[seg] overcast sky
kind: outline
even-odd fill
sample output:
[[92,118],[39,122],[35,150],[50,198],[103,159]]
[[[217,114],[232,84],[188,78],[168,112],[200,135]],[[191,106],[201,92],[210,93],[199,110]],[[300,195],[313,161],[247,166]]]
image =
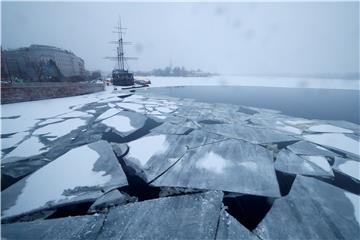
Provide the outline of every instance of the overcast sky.
[[73,51],[77,55],[83,58],[87,69],[110,71],[115,65],[103,57],[114,55],[114,47],[107,42],[115,39],[115,35],[112,31],[120,14],[124,26],[128,28],[124,40],[134,42],[134,45],[126,47],[127,55],[139,57],[138,61],[129,62],[130,70],[148,70],[169,65],[178,66],[228,74],[334,74],[359,72],[359,3],[342,3],[338,2],[326,3],[233,3],[227,4],[205,3],[131,3],[111,2],[107,3],[95,2],[86,3],[16,2],[2,2],[2,48],[14,48],[36,44],[52,45]]

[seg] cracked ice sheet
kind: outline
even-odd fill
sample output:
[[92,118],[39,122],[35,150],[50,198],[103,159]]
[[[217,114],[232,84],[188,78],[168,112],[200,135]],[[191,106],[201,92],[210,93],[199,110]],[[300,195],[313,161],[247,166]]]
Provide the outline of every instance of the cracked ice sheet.
[[99,239],[215,239],[217,229],[217,225],[222,204],[223,193],[219,191],[209,191],[209,192],[162,198],[144,201],[113,208],[111,208],[107,216],[107,219],[99,236]]
[[216,240],[233,240],[237,239],[242,240],[259,240],[259,238],[237,221],[235,218],[230,215],[223,209],[221,212],[218,227],[216,236]]
[[171,166],[186,152],[187,148],[193,148],[214,142],[223,140],[225,138],[214,134],[210,134],[199,130],[195,130],[187,135],[171,135],[152,133],[141,138],[128,143],[129,149],[129,153],[124,158],[127,163],[134,165],[144,171],[145,177],[145,181],[150,182],[153,180],[165,171]]
[[338,156],[337,154],[326,149],[322,147],[317,145],[310,142],[304,141],[300,141],[288,146],[287,147],[287,148],[296,154],[305,155],[324,156],[333,157]]
[[9,148],[14,146],[22,140],[25,139],[23,138],[29,134],[29,132],[20,132],[6,138],[1,138],[1,149],[4,149]]
[[328,124],[321,124],[319,125],[314,125],[308,128],[307,130],[313,132],[333,133],[353,133],[353,131],[351,130],[339,127]]
[[338,171],[351,177],[359,182],[360,182],[360,162],[354,160],[342,158],[340,157],[335,157],[334,166],[333,164],[333,169]]
[[118,113],[122,111],[122,110],[112,108],[107,110],[106,111],[99,116],[98,116],[96,120],[99,121],[97,120],[102,120],[110,117],[117,114]]
[[3,191],[2,192],[2,218],[8,218],[48,208],[84,201],[93,200],[102,195],[101,189],[113,187],[119,187],[127,185],[127,179],[112,150],[111,146],[105,141],[99,141],[94,143],[75,148],[49,163],[32,174],[16,183]]
[[321,156],[303,156],[301,157],[312,163],[323,170],[324,171],[328,173],[329,175],[334,176],[332,170],[332,169],[328,161],[325,157]]
[[5,155],[1,162],[6,163],[20,160],[33,156],[38,155],[46,151],[45,146],[40,142],[38,137],[34,136],[32,136],[21,143],[13,150],[9,153]]
[[159,187],[165,186],[201,189],[218,190],[248,194],[273,197],[279,197],[280,195],[278,184],[275,173],[272,152],[260,146],[256,145],[240,140],[236,140],[232,139],[206,145],[189,151],[172,167],[151,184]]
[[163,134],[176,134],[180,135],[183,134],[192,129],[192,128],[185,126],[182,124],[178,125],[167,122],[166,122],[151,130],[151,132]]
[[122,103],[117,103],[118,106],[125,109],[140,113],[146,113],[146,110],[143,104],[134,103],[126,102],[120,102]]
[[295,137],[280,131],[268,129],[269,128],[257,127],[248,126],[238,123],[233,124],[215,124],[207,125],[203,127],[204,130],[232,138],[241,139],[253,143],[257,144],[272,143],[290,141],[299,140]]
[[85,112],[77,111],[72,111],[58,116],[56,117],[58,118],[80,118],[87,117],[91,117],[93,116]]
[[[274,204],[263,220],[253,232],[258,235],[261,239],[354,239],[354,236],[360,236],[359,214],[358,207],[360,200],[360,196],[345,191],[339,188],[310,177],[297,176],[288,195],[279,199],[275,200]],[[356,203],[357,207],[352,204]]]
[[331,177],[334,175],[333,174],[330,168],[330,173],[312,162],[308,161],[303,158],[298,156],[290,151],[286,149],[282,149],[278,154],[275,163],[275,169],[279,171],[288,173],[293,174],[300,174],[304,175],[315,176]]
[[147,118],[143,115],[135,112],[125,111],[121,111],[120,113],[112,117],[106,119],[101,122],[107,126],[112,128],[119,132],[122,136],[126,136],[143,127]]
[[48,240],[81,239],[95,240],[102,226],[105,216],[106,215],[88,215],[86,216],[80,216],[61,218],[46,220],[40,220],[29,222],[25,222],[10,224],[4,224],[0,227],[2,227],[2,231],[1,235],[3,239],[27,239]]
[[360,142],[352,138],[348,137],[343,134],[339,133],[324,133],[322,134],[313,134],[303,135],[304,139],[315,143],[321,145],[333,148],[340,151],[348,153],[353,154],[358,157],[360,156]]
[[50,124],[43,127],[41,127],[37,129],[33,132],[33,135],[37,135],[44,134],[48,136],[55,136],[56,138],[49,139],[52,141],[55,140],[60,137],[64,136],[68,134],[72,131],[86,124],[86,120],[75,118],[77,119],[69,119],[65,121],[58,123]]

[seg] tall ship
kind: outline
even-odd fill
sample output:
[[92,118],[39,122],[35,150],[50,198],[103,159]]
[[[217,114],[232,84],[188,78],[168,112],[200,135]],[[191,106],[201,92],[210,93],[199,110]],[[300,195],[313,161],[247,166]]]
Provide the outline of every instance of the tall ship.
[[123,36],[125,28],[121,28],[121,22],[120,18],[118,24],[115,28],[114,34],[115,33],[117,33],[118,38],[114,41],[109,42],[116,45],[116,56],[114,57],[106,57],[107,59],[116,61],[116,65],[112,72],[112,81],[113,85],[118,86],[129,86],[134,85],[134,78],[133,73],[129,72],[128,70],[128,66],[126,60],[133,60],[137,58],[131,57],[126,57],[124,53],[124,47],[122,47],[126,44],[132,44],[129,42],[124,42],[123,40]]

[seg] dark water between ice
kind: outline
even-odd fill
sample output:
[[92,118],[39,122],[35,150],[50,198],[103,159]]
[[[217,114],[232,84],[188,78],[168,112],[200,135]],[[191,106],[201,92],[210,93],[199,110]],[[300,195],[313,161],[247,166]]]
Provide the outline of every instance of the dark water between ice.
[[149,91],[163,95],[180,98],[191,98],[201,102],[237,104],[242,105],[279,110],[284,114],[296,117],[301,117],[309,119],[336,120],[344,120],[360,124],[360,98],[359,91],[353,90],[317,89],[283,88],[266,87],[220,86],[187,86],[185,87],[170,87],[150,88]]

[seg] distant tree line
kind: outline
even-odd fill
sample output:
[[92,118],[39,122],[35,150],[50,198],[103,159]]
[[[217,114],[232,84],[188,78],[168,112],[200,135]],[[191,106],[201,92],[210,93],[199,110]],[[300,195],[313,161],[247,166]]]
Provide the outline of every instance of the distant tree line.
[[169,66],[162,69],[161,68],[157,68],[150,71],[136,71],[135,73],[136,75],[147,76],[167,76],[186,77],[205,77],[217,75],[215,74],[201,71],[200,69],[194,70],[188,70],[184,67],[171,67]]

